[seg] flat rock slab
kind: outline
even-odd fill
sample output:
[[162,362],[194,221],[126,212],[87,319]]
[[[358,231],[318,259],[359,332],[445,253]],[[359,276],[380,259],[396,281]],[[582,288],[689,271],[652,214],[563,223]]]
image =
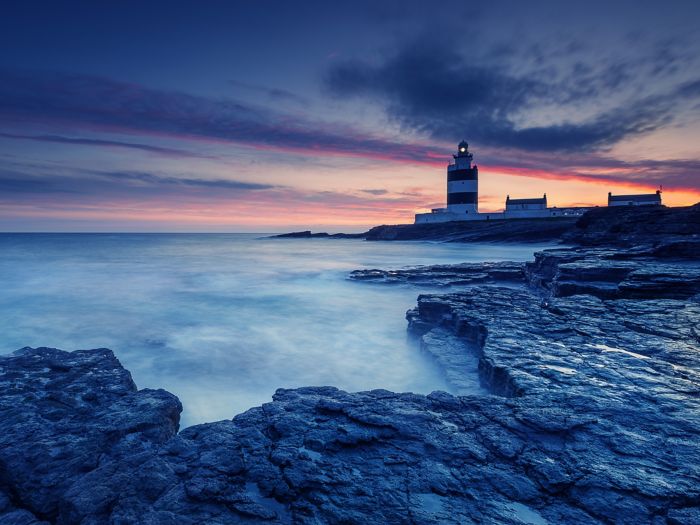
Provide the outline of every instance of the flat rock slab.
[[506,262],[480,263],[466,263],[450,265],[442,265],[426,266],[394,270],[370,269],[353,271],[347,276],[350,280],[384,284],[409,284],[414,286],[439,287],[453,287],[468,286],[477,284],[500,283],[508,282],[515,283],[525,283],[525,263]]
[[558,297],[585,294],[589,294],[605,299],[619,298],[650,299],[665,298],[686,299],[700,294],[700,241],[697,257],[677,257],[675,252],[663,251],[666,245],[630,250],[616,250],[603,248],[589,249],[564,249],[546,250],[535,254],[535,261],[525,264],[526,279],[533,286]]

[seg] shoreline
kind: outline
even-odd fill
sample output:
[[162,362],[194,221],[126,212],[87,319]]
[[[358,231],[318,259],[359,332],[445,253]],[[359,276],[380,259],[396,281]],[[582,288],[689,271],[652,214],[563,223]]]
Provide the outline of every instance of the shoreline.
[[228,420],[197,425],[178,432],[180,401],[164,390],[139,390],[109,349],[64,352],[53,349],[24,349],[0,359],[0,427],[0,518],[66,523],[140,520],[149,523],[264,522],[402,521],[409,514],[416,523],[488,521],[499,523],[634,523],[663,519],[665,523],[687,523],[700,519],[700,326],[700,230],[686,221],[670,232],[663,221],[629,221],[625,211],[614,225],[593,216],[577,233],[579,246],[538,252],[532,262],[440,265],[401,270],[358,270],[348,276],[369,285],[438,283],[447,293],[418,295],[417,306],[407,312],[408,330],[438,362],[456,389],[484,388],[484,395],[402,394],[382,390],[348,393],[328,386],[278,390],[271,401]]

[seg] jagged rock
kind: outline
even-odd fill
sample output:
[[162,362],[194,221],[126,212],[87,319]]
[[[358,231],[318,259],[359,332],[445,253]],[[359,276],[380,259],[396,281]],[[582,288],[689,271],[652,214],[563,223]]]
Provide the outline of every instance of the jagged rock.
[[105,456],[135,453],[166,441],[177,432],[181,405],[175,396],[162,390],[137,390],[128,371],[124,369],[109,349],[69,352],[48,348],[26,348],[0,359],[0,489],[15,496],[12,502],[17,507],[29,510],[43,519],[52,520],[58,516],[66,491],[85,473],[96,469]]
[[488,392],[481,386],[478,373],[480,354],[472,349],[463,338],[441,328],[431,329],[421,337],[420,344],[421,350],[431,355],[444,371],[447,380],[456,394],[464,395],[473,394],[484,394]]

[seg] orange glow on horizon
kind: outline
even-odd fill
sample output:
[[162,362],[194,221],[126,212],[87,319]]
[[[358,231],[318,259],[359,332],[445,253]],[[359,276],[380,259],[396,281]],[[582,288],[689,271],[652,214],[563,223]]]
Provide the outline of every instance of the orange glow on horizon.
[[[310,165],[302,169],[292,166],[278,166],[275,170],[256,169],[240,174],[233,171],[229,165],[202,160],[159,162],[161,172],[175,171],[207,174],[211,180],[223,181],[240,178],[247,182],[268,184],[269,188],[242,192],[212,189],[206,186],[183,186],[167,184],[139,194],[145,183],[125,181],[116,192],[93,193],[89,201],[70,197],[71,193],[62,194],[62,201],[55,200],[50,196],[21,203],[4,202],[0,218],[1,229],[8,230],[15,219],[26,218],[53,228],[53,221],[132,224],[144,230],[154,227],[185,229],[190,225],[201,231],[220,229],[231,231],[254,228],[276,231],[315,228],[346,228],[357,230],[381,224],[413,223],[415,214],[446,206],[446,157],[435,155],[434,160],[417,165],[406,160],[345,166],[329,165]],[[549,206],[606,206],[607,194],[648,193],[657,189],[654,185],[619,179],[614,175],[623,174],[618,168],[588,170],[590,175],[494,165],[481,165],[479,176],[479,209],[483,212],[503,211],[506,197],[537,197],[547,192]],[[662,198],[666,206],[687,206],[700,201],[700,190],[665,186]],[[294,181],[295,186],[283,184],[287,181]]]

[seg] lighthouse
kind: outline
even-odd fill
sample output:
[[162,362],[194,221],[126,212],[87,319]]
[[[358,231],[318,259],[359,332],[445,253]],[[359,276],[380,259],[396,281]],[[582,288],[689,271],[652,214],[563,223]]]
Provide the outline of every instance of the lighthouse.
[[468,151],[468,143],[465,141],[459,142],[457,154],[453,155],[454,162],[447,166],[447,212],[461,216],[469,215],[474,216],[478,216],[478,168],[476,165],[472,166],[473,155]]
[[[420,213],[415,215],[415,224],[442,223],[456,221],[479,221],[519,219],[535,219],[582,215],[591,208],[587,207],[568,207],[564,208],[548,207],[546,193],[540,198],[512,199],[508,195],[504,211],[490,211],[478,213],[478,166],[472,165],[473,155],[469,151],[469,144],[464,140],[458,144],[457,153],[453,155],[454,161],[447,166],[447,206],[443,208],[432,208],[430,213]],[[609,196],[609,205],[619,205],[618,202],[626,205],[643,204],[660,204],[660,190],[657,194],[647,195]]]

